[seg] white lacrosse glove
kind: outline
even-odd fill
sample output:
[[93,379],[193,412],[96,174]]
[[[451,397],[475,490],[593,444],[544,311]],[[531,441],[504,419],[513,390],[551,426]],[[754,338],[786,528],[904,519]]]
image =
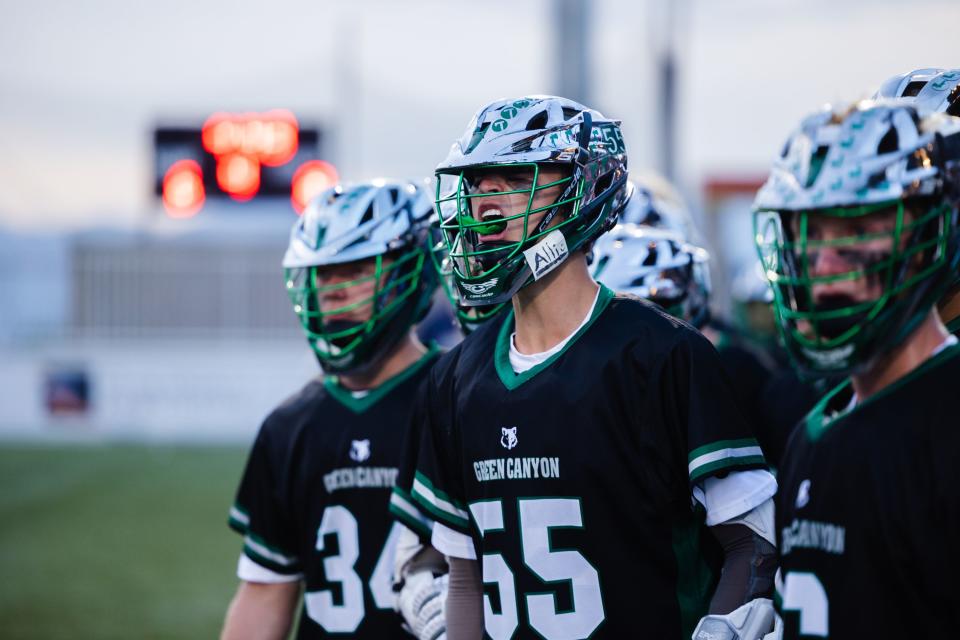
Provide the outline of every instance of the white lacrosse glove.
[[775,613],[772,600],[764,598],[757,598],[729,613],[724,615],[707,615],[701,619],[692,636],[692,640],[765,640],[774,628]]
[[775,623],[773,631],[764,636],[763,635],[763,640],[783,640],[783,624],[782,619],[778,614],[775,618]]
[[398,597],[399,611],[415,637],[419,640],[446,640],[445,604],[447,593],[448,578],[446,574],[436,577],[429,571],[419,571],[406,576]]

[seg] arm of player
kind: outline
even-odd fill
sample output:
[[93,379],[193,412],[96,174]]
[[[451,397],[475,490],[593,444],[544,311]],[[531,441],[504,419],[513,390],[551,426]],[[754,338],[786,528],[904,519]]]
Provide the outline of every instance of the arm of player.
[[777,565],[777,554],[774,546],[745,525],[738,524],[722,524],[709,528],[714,536],[720,543],[724,551],[724,562],[720,579],[710,604],[710,614],[726,614],[757,598],[771,599],[773,592],[773,580]]
[[450,567],[449,586],[446,608],[447,626],[447,640],[481,640],[484,630],[484,619],[482,581],[480,565],[478,561],[452,557],[447,558]]
[[300,581],[272,583],[259,583],[242,581],[229,607],[221,635],[221,640],[283,640],[288,636],[293,620],[300,593]]
[[720,580],[710,605],[710,614],[701,620],[693,635],[694,640],[761,640],[774,628],[774,613],[772,599],[774,577],[777,565],[777,556],[772,535],[772,501],[768,500],[747,513],[709,528],[723,548],[725,558]]

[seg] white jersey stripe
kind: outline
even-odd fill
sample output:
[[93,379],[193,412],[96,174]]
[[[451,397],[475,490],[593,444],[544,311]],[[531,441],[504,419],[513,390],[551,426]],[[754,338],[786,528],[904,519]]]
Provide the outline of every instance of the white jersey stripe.
[[721,460],[741,458],[763,455],[761,448],[758,446],[745,446],[747,447],[727,448],[721,449],[708,453],[699,456],[690,462],[688,466],[689,474],[693,476],[696,470],[704,466]]
[[235,506],[231,506],[229,513],[229,517],[239,523],[245,526],[249,526],[249,516],[244,512],[239,509]]
[[390,503],[402,511],[415,520],[425,525],[428,529],[432,527],[433,521],[423,516],[423,514],[412,504],[400,495],[396,493],[391,493]]
[[469,521],[469,515],[466,511],[459,509],[449,502],[440,498],[427,486],[418,479],[414,479],[413,486],[413,491],[435,507],[457,518],[465,521]]
[[270,549],[264,545],[258,542],[249,536],[245,536],[245,545],[258,555],[272,561],[284,566],[294,565],[298,562],[298,558],[286,556]]

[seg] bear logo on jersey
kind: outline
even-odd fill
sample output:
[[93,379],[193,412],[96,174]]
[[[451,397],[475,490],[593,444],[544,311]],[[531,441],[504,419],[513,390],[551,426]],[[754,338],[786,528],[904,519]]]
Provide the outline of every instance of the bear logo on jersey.
[[799,484],[796,500],[796,508],[799,509],[807,505],[809,501],[809,493],[811,482],[809,479],[805,479]]
[[370,439],[365,439],[363,440],[353,440],[350,453],[349,454],[350,458],[358,462],[362,462],[368,459],[371,454]]
[[518,428],[515,426],[510,428],[501,428],[502,433],[500,441],[503,447],[509,450],[515,447],[518,441],[516,433]]

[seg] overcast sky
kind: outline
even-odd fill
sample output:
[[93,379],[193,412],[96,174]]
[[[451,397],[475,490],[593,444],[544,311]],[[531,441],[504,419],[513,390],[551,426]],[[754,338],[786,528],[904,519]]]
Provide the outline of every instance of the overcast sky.
[[[0,226],[57,228],[135,224],[156,212],[151,187],[150,129],[159,121],[200,122],[214,110],[292,109],[302,121],[322,124],[332,136],[331,153],[347,177],[429,174],[479,105],[497,97],[555,91],[555,44],[552,0],[353,0],[349,2],[276,0],[264,3],[217,0],[3,2],[0,29]],[[690,193],[710,174],[762,174],[770,157],[797,120],[823,102],[853,97],[869,90],[890,74],[921,66],[960,66],[955,28],[960,22],[960,3],[955,1],[785,0],[691,0],[677,5],[680,73],[679,153],[683,186]],[[591,74],[593,103],[610,115],[622,118],[633,168],[656,164],[653,53],[663,32],[660,1],[598,0],[591,2]]]

